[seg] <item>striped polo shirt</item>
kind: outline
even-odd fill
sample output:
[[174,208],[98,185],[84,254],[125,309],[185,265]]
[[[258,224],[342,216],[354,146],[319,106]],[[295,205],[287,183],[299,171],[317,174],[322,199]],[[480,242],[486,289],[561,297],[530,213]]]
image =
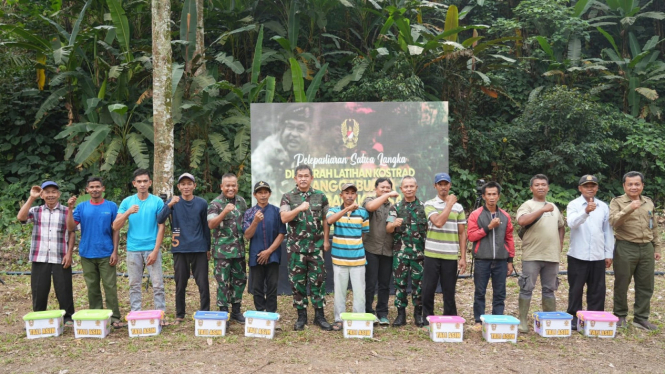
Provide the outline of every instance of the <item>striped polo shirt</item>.
[[[363,207],[358,209],[345,215],[333,224],[334,228],[331,256],[333,265],[344,266],[364,266],[366,263],[364,246],[362,240],[362,234],[369,232],[369,214]],[[327,214],[327,218],[344,209],[340,206],[331,208]]]
[[455,203],[445,224],[441,227],[436,227],[429,218],[434,214],[440,213],[446,208],[446,203],[437,196],[433,199],[427,201],[424,205],[425,213],[428,219],[428,227],[424,255],[427,257],[450,260],[457,260],[459,251],[459,240],[458,225],[466,225],[466,220],[465,213],[462,206],[458,203]]

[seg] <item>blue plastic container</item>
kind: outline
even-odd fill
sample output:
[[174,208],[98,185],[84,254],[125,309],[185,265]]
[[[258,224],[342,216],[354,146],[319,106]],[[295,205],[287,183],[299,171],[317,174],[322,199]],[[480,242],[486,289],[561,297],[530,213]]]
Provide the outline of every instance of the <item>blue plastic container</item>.
[[195,324],[195,336],[208,337],[214,337],[225,336],[228,317],[228,312],[214,311],[197,311],[193,316]]
[[519,319],[512,316],[500,315],[482,315],[480,318],[482,322],[482,335],[485,340],[490,343],[503,342],[511,342],[516,343],[517,341]]
[[544,337],[567,337],[571,335],[571,322],[573,316],[564,312],[538,312],[533,313],[534,323],[534,331]]

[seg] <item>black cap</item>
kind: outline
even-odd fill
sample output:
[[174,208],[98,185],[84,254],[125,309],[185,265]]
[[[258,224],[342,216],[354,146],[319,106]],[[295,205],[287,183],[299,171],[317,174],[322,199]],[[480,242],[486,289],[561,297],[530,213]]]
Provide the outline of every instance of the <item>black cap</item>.
[[272,192],[270,186],[267,182],[263,181],[260,181],[256,183],[253,190],[254,192],[255,193],[261,189],[265,188],[266,189],[270,192]]
[[580,186],[585,184],[588,183],[598,184],[598,179],[593,175],[585,175],[579,180],[579,184]]

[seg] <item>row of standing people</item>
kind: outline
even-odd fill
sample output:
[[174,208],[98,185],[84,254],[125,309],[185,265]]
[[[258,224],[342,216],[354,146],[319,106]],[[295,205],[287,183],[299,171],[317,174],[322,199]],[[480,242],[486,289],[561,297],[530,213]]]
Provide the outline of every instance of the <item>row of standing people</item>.
[[[49,181],[33,190],[17,216],[21,222],[35,222],[31,246],[33,310],[45,310],[52,276],[57,298],[68,319],[73,313],[71,266],[75,229],[82,230],[79,250],[91,308],[102,308],[100,280],[104,286],[107,308],[112,309],[114,326],[122,326],[117,300],[115,264],[118,260],[118,230],[129,220],[127,251],[131,310],[141,309],[141,279],[146,266],[152,279],[155,309],[165,309],[160,249],[166,220],[171,217],[176,295],[176,322],[184,320],[186,282],[192,273],[200,291],[200,310],[209,310],[208,261],[214,256],[218,308],[227,311],[230,303],[232,320],[245,322],[239,310],[246,283],[244,240],[250,240],[249,261],[256,309],[275,312],[281,241],[287,237],[289,278],[298,315],[294,328],[300,331],[307,323],[307,285],[309,281],[316,322],[323,330],[340,329],[349,278],[354,292],[354,311],[375,313],[380,324],[388,324],[388,295],[391,275],[395,280],[397,317],[392,325],[406,325],[407,281],[411,277],[415,325],[426,325],[425,316],[434,314],[434,295],[439,282],[444,296],[443,315],[457,315],[454,292],[458,274],[466,271],[466,220],[463,208],[449,191],[453,180],[445,172],[435,175],[436,197],[423,204],[416,196],[418,182],[411,176],[400,181],[403,200],[392,206],[388,199],[399,196],[389,179],[377,179],[375,196],[356,204],[357,188],[352,184],[342,185],[342,205],[329,209],[326,195],[310,187],[314,176],[308,166],[302,165],[295,170],[296,188],[283,195],[279,209],[267,203],[272,191],[266,182],[258,182],[253,189],[257,205],[248,210],[244,199],[237,195],[237,179],[232,173],[222,177],[222,194],[210,203],[193,195],[196,180],[190,173],[181,175],[177,184],[180,194],[166,203],[148,192],[151,182],[147,170],[136,170],[133,183],[138,193],[123,200],[119,209],[101,196],[105,188],[100,178],[89,179],[86,189],[92,200],[75,207],[75,196],[63,207],[58,202],[60,195],[57,184]],[[651,201],[642,196],[643,175],[632,172],[624,176],[625,195],[612,200],[613,214],[596,196],[599,181],[591,175],[580,179],[581,197],[568,204],[568,220],[571,231],[571,247],[568,252],[569,314],[581,309],[584,284],[588,287],[587,303],[590,310],[604,310],[605,268],[611,266],[614,252],[622,259],[615,263],[614,311],[621,327],[626,325],[628,284],[636,278],[635,326],[654,330],[655,326],[648,322],[650,296],[653,292],[653,259],[659,259],[660,240]],[[555,310],[559,253],[563,248],[563,219],[556,206],[546,201],[549,183],[545,175],[536,175],[529,183],[534,198],[524,203],[517,212],[518,223],[525,228],[519,301],[520,329],[526,331],[532,290],[539,275],[543,289],[543,310]],[[491,278],[493,290],[492,314],[503,314],[505,298],[505,277],[513,273],[514,244],[510,216],[497,206],[502,187],[492,181],[482,188],[484,206],[470,214],[468,233],[475,262],[474,319],[477,325],[485,311],[485,291]],[[336,225],[331,245],[335,285],[335,324],[325,320],[325,271],[322,250],[330,250],[329,225]],[[46,204],[30,208],[38,196]],[[615,227],[617,240],[616,250],[610,222]],[[378,298],[375,310],[372,305],[378,283]]]

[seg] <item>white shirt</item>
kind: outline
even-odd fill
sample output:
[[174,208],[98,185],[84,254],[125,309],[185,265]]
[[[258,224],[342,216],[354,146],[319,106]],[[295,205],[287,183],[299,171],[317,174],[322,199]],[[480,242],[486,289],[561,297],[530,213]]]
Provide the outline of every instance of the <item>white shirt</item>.
[[570,228],[570,243],[568,255],[577,259],[587,261],[596,261],[613,258],[614,243],[615,243],[613,232],[609,220],[609,209],[607,204],[595,198],[596,209],[588,214],[584,211],[589,203],[581,196],[570,202],[567,207],[567,221]]

